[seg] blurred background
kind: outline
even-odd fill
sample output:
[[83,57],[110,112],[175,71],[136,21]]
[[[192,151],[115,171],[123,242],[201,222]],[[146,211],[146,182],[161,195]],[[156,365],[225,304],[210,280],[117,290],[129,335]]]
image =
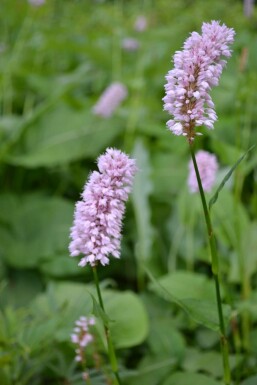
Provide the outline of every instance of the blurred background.
[[[200,284],[202,294],[211,274],[205,229],[199,218],[202,214],[198,195],[189,193],[187,185],[189,153],[187,144],[183,137],[174,137],[165,127],[169,117],[163,109],[165,75],[172,66],[172,57],[192,31],[200,32],[202,23],[217,19],[237,31],[232,54],[222,75],[220,83],[212,92],[218,118],[213,131],[202,130],[203,136],[196,139],[196,147],[216,154],[219,164],[216,187],[231,167],[257,139],[257,10],[252,1],[226,0],[207,1],[203,0],[0,0],[0,175],[1,179],[0,218],[0,385],[82,384],[81,370],[74,362],[74,350],[69,338],[76,317],[92,313],[92,300],[86,291],[92,282],[91,268],[78,268],[78,259],[69,258],[68,246],[75,202],[79,199],[90,170],[96,170],[96,159],[108,147],[116,147],[130,154],[137,159],[139,171],[127,209],[123,230],[122,256],[120,260],[112,260],[109,266],[99,269],[99,273],[114,312],[121,311],[124,319],[119,321],[116,338],[125,384],[172,385],[192,384],[173,376],[177,369],[186,374],[206,373],[205,385],[218,385],[222,374],[220,365],[218,335],[190,321],[185,314],[152,288],[146,273],[146,267],[169,288],[170,282],[180,282],[190,290]],[[217,235],[221,269],[224,282],[224,299],[235,310],[234,329],[230,326],[235,384],[256,385],[257,342],[257,274],[257,153],[255,148],[236,170],[227,184],[213,210],[213,220]],[[106,383],[94,366],[89,360],[94,384]],[[201,358],[208,352],[214,367]],[[108,97],[103,93],[114,83]],[[138,313],[138,319],[130,319],[132,312]],[[244,321],[236,320],[242,313]],[[251,377],[253,382],[242,382]]]

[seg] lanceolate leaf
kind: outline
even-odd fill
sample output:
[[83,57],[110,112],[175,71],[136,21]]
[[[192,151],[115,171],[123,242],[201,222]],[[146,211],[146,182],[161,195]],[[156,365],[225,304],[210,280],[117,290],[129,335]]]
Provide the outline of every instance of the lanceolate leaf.
[[[153,283],[152,288],[157,294],[168,301],[174,302],[184,310],[196,322],[215,331],[219,331],[220,327],[219,322],[217,306],[214,293],[210,292],[211,282],[199,274],[187,272],[175,272],[156,280],[149,271],[147,271],[148,275]],[[225,322],[228,323],[230,316],[230,307],[226,305],[223,305],[223,310]]]
[[89,293],[92,299],[93,303],[93,314],[98,318],[100,318],[105,326],[108,327],[110,320],[106,313],[105,312],[98,303],[97,301],[91,293]]
[[214,194],[210,200],[209,203],[209,210],[217,200],[220,192],[223,188],[226,183],[229,179],[236,168],[246,156],[255,146],[256,145],[253,145],[244,153],[232,167],[229,171],[225,176]]

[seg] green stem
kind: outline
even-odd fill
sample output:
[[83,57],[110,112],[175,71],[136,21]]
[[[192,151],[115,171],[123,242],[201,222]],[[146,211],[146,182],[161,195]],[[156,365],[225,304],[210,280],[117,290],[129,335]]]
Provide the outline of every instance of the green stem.
[[[242,295],[243,300],[247,301],[250,298],[251,288],[249,280],[249,276],[246,271],[245,264],[245,260],[242,248],[242,241],[241,236],[242,232],[240,218],[239,208],[240,198],[242,190],[243,184],[244,179],[239,170],[236,170],[235,177],[235,196],[234,205],[235,217],[234,215],[235,221],[236,234],[237,246],[237,252],[240,270],[240,274]],[[242,338],[243,348],[247,351],[249,351],[250,345],[250,313],[245,309],[242,313]]]
[[229,353],[228,342],[226,336],[225,326],[222,307],[221,297],[220,293],[219,272],[218,259],[215,239],[210,216],[206,201],[196,160],[193,146],[192,142],[189,142],[190,151],[197,179],[200,194],[203,208],[206,225],[207,226],[208,236],[211,254],[211,259],[212,271],[215,283],[216,294],[218,313],[219,317],[220,331],[221,335],[220,338],[222,354],[223,358],[224,376],[224,381],[225,385],[230,385],[231,381],[231,376],[229,362]]
[[[116,379],[116,384],[118,385],[122,385],[118,370],[118,365],[116,355],[111,336],[110,330],[108,326],[104,325],[105,332],[108,348],[108,353],[109,359],[113,373]],[[93,271],[94,279],[97,292],[97,294],[100,306],[102,308],[103,312],[105,312],[104,305],[101,293],[98,276],[96,265],[92,267]]]

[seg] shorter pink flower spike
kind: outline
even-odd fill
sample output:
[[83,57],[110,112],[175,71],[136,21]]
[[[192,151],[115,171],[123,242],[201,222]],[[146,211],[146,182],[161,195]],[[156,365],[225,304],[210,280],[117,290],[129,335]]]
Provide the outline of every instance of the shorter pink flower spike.
[[116,258],[120,258],[120,251],[122,220],[125,210],[125,203],[131,190],[136,168],[135,160],[130,158],[122,152],[116,149],[108,148],[105,153],[99,157],[97,162],[99,170],[92,173],[84,188],[81,201],[77,202],[74,217],[74,222],[71,231],[71,241],[69,247],[70,252],[72,256],[84,255],[79,264],[82,268],[88,264],[94,266],[100,263],[103,265],[109,264],[109,254]]
[[132,38],[128,37],[127,37],[122,40],[122,48],[126,51],[131,51],[129,52],[137,51],[139,47],[139,43],[137,39]]
[[[218,169],[218,164],[216,156],[206,151],[200,150],[195,155],[201,179],[203,190],[207,192],[210,192],[215,182],[216,176]],[[190,160],[189,164],[189,168],[188,185],[190,192],[193,193],[198,192],[199,190],[198,184],[192,160]]]
[[115,82],[108,86],[102,94],[97,102],[94,106],[92,110],[92,112],[96,115],[104,118],[108,118],[112,116],[114,112],[125,98],[127,97],[128,93],[126,86],[124,84],[117,82]]
[[76,351],[75,361],[80,362],[82,362],[84,357],[84,348],[94,340],[93,336],[90,332],[89,327],[95,324],[95,320],[94,317],[86,318],[88,317],[82,316],[75,322],[75,326],[71,335],[71,340],[76,346],[75,353]]
[[140,32],[142,32],[146,30],[147,26],[147,20],[145,16],[141,15],[139,15],[135,21],[134,26],[135,31]]
[[45,2],[45,0],[28,0],[29,4],[33,5],[34,6],[40,6],[44,4]]

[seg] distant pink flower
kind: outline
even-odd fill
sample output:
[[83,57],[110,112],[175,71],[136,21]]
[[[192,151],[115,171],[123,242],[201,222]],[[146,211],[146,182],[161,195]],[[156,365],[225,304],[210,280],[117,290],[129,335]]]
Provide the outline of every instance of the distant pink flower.
[[243,0],[244,5],[243,3],[244,12],[245,16],[249,18],[252,16],[254,9],[254,0]]
[[72,256],[84,255],[79,264],[82,267],[88,264],[94,266],[99,262],[103,265],[109,264],[109,254],[116,258],[120,258],[120,250],[122,219],[125,209],[125,203],[131,190],[134,176],[136,169],[135,161],[119,150],[108,148],[105,153],[98,158],[98,164],[99,172],[94,170],[84,188],[81,201],[77,202],[75,211],[73,227],[71,229],[71,241],[69,247],[70,252]]
[[[200,150],[195,155],[201,179],[203,190],[207,192],[210,192],[215,182],[216,176],[218,169],[218,164],[216,156],[206,151]],[[198,184],[192,160],[190,160],[189,165],[189,169],[188,184],[190,192],[194,193],[199,191]]]
[[75,323],[75,329],[74,327],[73,332],[71,335],[71,340],[76,346],[76,351],[75,349],[76,355],[75,360],[79,362],[83,362],[84,358],[84,348],[94,340],[94,338],[91,332],[90,331],[90,326],[93,326],[95,323],[95,319],[92,317],[88,318],[84,316],[81,316]]
[[29,3],[34,6],[40,6],[44,4],[45,2],[45,0],[28,0]]
[[126,86],[121,83],[117,82],[115,82],[110,85],[103,93],[93,108],[93,113],[96,115],[106,118],[110,117],[125,98],[127,97],[128,93]]
[[[188,140],[192,141],[196,134],[195,127],[204,125],[209,129],[213,129],[213,125],[217,118],[212,99],[209,93],[211,88],[218,85],[219,79],[226,62],[222,58],[231,56],[231,51],[229,47],[233,43],[235,33],[233,29],[227,28],[224,24],[220,25],[216,20],[209,23],[203,23],[202,28],[202,35],[196,32],[192,32],[191,36],[186,40],[182,51],[177,51],[174,56],[174,69],[170,70],[166,77],[167,83],[165,86],[166,94],[163,99],[164,103],[164,108],[173,118],[167,122],[167,126],[174,134],[187,136]],[[182,125],[182,130],[178,130],[178,123]]]
[[143,32],[147,27],[147,20],[145,16],[141,15],[139,16],[138,16],[136,20],[134,25],[134,29],[138,32]]
[[127,51],[134,51],[138,50],[139,46],[139,44],[138,40],[137,40],[133,38],[127,37],[122,40],[122,48]]

